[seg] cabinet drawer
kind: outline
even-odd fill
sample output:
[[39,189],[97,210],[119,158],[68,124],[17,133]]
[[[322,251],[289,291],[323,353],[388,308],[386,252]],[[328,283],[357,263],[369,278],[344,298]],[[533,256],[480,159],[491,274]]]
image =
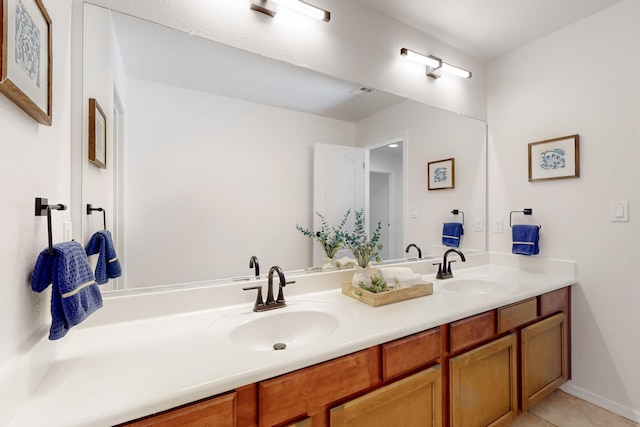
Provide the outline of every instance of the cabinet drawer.
[[561,289],[544,294],[540,296],[540,316],[546,316],[560,312],[568,313],[569,309],[570,293],[570,287],[566,287]]
[[385,380],[405,373],[436,360],[440,355],[441,349],[440,328],[436,328],[420,333],[382,345],[383,367],[383,379]]
[[128,427],[161,427],[184,426],[197,426],[208,425],[224,427],[236,427],[236,422],[235,409],[236,393],[230,393],[225,395],[191,404],[160,414],[122,425]]
[[493,310],[454,322],[450,324],[449,336],[450,352],[453,353],[459,350],[491,338],[495,335],[495,312]]
[[271,426],[301,418],[330,403],[358,392],[372,388],[381,382],[379,377],[380,355],[378,346],[360,352],[349,355],[281,376],[271,380],[264,381],[259,384],[259,426]]
[[498,309],[498,333],[505,332],[530,322],[536,320],[538,311],[537,306],[537,298],[534,297],[527,300],[504,307]]

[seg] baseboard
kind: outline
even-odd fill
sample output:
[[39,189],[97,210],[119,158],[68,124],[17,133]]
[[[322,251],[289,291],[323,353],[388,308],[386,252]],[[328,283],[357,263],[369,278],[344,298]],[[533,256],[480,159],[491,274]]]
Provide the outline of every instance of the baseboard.
[[569,394],[593,404],[637,423],[640,423],[640,411],[624,406],[575,385],[570,382],[561,386],[561,390]]

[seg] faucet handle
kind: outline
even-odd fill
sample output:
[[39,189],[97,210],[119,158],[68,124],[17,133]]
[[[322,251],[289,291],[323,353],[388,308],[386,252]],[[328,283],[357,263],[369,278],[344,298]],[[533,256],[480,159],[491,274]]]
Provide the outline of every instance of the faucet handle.
[[452,272],[451,267],[451,263],[458,261],[456,260],[451,260],[449,261],[448,262],[447,271],[445,271],[449,274],[453,273]]
[[[437,265],[438,267],[438,271],[436,275],[436,279],[441,279],[443,278],[442,263],[434,263],[431,265]],[[446,270],[446,265],[445,268]]]
[[284,284],[279,286],[279,290],[278,295],[275,302],[279,304],[283,304],[286,305],[283,291],[283,287],[289,284],[292,284],[296,282],[294,281],[286,281]]
[[263,300],[262,293],[262,286],[260,285],[256,285],[258,286],[244,287],[243,288],[244,291],[251,290],[257,290],[257,296],[256,300],[254,304],[254,311],[258,311],[259,308],[265,305]]

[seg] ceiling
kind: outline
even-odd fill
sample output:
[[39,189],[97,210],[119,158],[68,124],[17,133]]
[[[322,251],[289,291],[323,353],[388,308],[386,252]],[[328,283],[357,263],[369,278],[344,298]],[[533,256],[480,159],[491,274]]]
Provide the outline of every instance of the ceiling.
[[411,26],[465,52],[478,59],[487,61],[547,35],[621,1],[622,0],[358,0],[362,3]]

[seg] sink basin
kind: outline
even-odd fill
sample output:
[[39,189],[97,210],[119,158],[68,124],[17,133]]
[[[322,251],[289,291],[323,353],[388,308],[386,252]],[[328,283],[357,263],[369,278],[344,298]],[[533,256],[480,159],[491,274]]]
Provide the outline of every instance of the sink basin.
[[[264,312],[255,312],[247,310],[231,314],[212,324],[210,328],[210,338],[215,338],[211,335],[225,335],[233,345],[252,351],[270,351],[295,348],[321,342],[330,336],[338,330],[342,322],[349,320],[349,312],[340,307],[328,304],[310,303],[293,303],[286,307]],[[283,343],[286,348],[280,348]]]
[[480,294],[482,295],[505,291],[507,286],[488,280],[480,279],[463,279],[449,279],[442,284],[442,288],[450,291],[474,294]]

